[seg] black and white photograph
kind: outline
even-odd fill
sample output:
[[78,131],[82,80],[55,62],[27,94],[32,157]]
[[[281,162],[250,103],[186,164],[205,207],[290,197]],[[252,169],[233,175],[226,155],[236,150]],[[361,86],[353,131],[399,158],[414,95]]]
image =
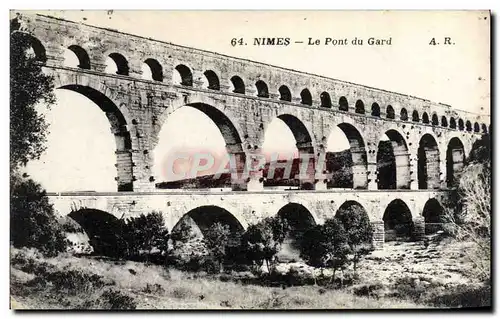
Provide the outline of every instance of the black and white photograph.
[[491,134],[491,12],[487,10],[437,11],[319,11],[73,10],[9,10],[10,186],[10,309],[19,310],[291,310],[492,309]]

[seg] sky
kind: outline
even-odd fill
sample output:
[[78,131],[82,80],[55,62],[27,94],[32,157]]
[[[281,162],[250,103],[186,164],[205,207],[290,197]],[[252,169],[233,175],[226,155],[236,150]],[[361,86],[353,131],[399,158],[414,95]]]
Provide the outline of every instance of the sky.
[[[483,12],[365,12],[257,11],[245,12],[213,11],[37,11],[42,13],[78,22],[116,29],[120,31],[266,63],[415,96],[450,105],[454,108],[489,115],[490,62],[489,57],[489,16]],[[63,90],[56,90],[57,103],[48,111],[41,105],[51,127],[46,152],[38,162],[29,163],[27,172],[50,191],[86,190],[116,191],[114,142],[106,117],[97,106],[76,93]],[[160,142],[156,150],[155,176],[160,174],[158,168],[160,158],[175,149],[204,147],[224,151],[224,142],[215,125],[201,112],[188,108],[181,108],[168,119],[160,134]],[[231,38],[243,38],[250,43],[254,37],[272,37],[276,36],[306,41],[310,38],[364,39],[364,46],[320,46],[292,45],[285,47],[255,46],[231,46]],[[266,133],[273,138],[265,138],[264,151],[295,151],[293,136],[284,123],[276,119]],[[331,134],[330,152],[349,147],[341,132]],[[365,41],[371,37],[391,40],[391,46],[368,46]],[[438,43],[445,37],[450,37],[455,45],[428,45],[433,37]],[[66,61],[69,66],[75,64],[74,56],[68,55]],[[112,72],[113,66],[107,71]]]

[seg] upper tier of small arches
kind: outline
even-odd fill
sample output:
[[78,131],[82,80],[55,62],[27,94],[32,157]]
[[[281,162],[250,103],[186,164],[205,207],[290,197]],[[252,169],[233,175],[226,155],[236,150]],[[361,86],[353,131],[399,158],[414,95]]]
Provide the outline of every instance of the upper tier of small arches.
[[[329,92],[325,91],[319,94],[317,102],[308,88],[303,88],[296,97],[285,83],[277,88],[270,89],[268,84],[263,79],[259,79],[253,83],[253,90],[251,90],[252,84],[248,85],[239,75],[233,75],[228,82],[229,89],[222,85],[220,77],[215,70],[205,70],[201,79],[195,79],[191,68],[185,64],[177,64],[171,72],[165,72],[162,65],[155,58],[148,58],[143,61],[142,78],[146,80],[161,82],[165,81],[165,74],[173,74],[171,81],[175,85],[193,87],[195,82],[200,82],[203,89],[218,91],[222,90],[241,95],[251,95],[261,98],[277,99],[281,101],[296,103],[308,106],[316,106],[326,109],[331,109],[344,112],[353,112],[357,114],[379,118],[414,122],[439,127],[477,133],[488,134],[491,129],[484,123],[473,122],[461,118],[449,117],[443,115],[439,116],[435,111],[431,114],[414,109],[409,110],[403,106],[397,113],[391,104],[385,106],[373,101],[371,106],[365,104],[362,99],[357,99],[352,107],[345,95],[333,100]],[[104,72],[125,76],[130,76],[129,62],[122,54],[114,52],[107,56],[109,63]],[[91,69],[91,60],[86,50],[77,45],[71,45],[65,50],[71,54],[72,64],[67,66],[83,69]],[[38,39],[33,38],[33,52],[38,60],[46,61],[45,49]]]

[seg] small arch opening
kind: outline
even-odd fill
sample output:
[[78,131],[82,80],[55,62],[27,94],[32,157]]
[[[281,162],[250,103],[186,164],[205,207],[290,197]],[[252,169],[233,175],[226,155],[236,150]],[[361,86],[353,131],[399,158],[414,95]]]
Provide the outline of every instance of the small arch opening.
[[394,119],[395,117],[395,112],[392,106],[390,105],[389,104],[386,110],[386,118],[390,119]]
[[470,121],[468,119],[466,122],[466,131],[471,132],[472,130],[472,125]]
[[450,120],[449,127],[453,129],[456,129],[456,122],[454,117],[451,117]]
[[269,98],[269,93],[267,84],[263,81],[262,80],[258,80],[256,83],[257,95],[258,97]]
[[220,82],[218,77],[215,72],[211,70],[208,70],[204,72],[204,75],[208,83],[207,84],[206,88],[212,90],[220,90]]
[[284,101],[288,101],[291,102],[292,96],[291,98],[291,93],[288,87],[284,85],[281,85],[279,89],[280,96],[280,100]]
[[412,121],[414,122],[418,122],[420,121],[419,114],[417,110],[414,110],[412,114]]
[[448,125],[447,118],[444,116],[442,116],[441,121],[441,126],[444,127],[448,127]]
[[464,121],[461,119],[459,119],[458,122],[458,127],[460,131],[463,131],[464,129]]
[[173,80],[174,84],[185,86],[193,86],[193,78],[192,73],[189,67],[185,66],[187,65],[180,64],[175,67],[176,72],[174,72],[174,78]]
[[312,97],[310,91],[307,89],[303,89],[300,94],[301,98],[301,104],[312,106]]
[[400,114],[400,119],[405,121],[408,120],[408,114],[406,109],[404,108],[402,108]]
[[483,135],[484,134],[487,134],[488,132],[488,130],[486,124],[483,123],[481,126]]
[[13,32],[11,38],[11,50],[19,50],[24,52],[27,57],[43,63],[47,60],[45,47],[42,44],[38,39],[26,33],[22,32]]
[[68,216],[79,224],[88,236],[90,245],[92,246],[94,254],[115,257],[120,256],[125,248],[124,243],[121,237],[121,225],[120,220],[111,214],[97,209],[82,208],[76,211],[72,211]]
[[233,87],[233,93],[245,94],[245,85],[242,79],[238,76],[233,76],[231,79],[231,80]]
[[339,110],[344,111],[348,111],[348,102],[346,98],[347,97],[342,96],[341,98],[340,96],[339,103]]
[[320,94],[321,103],[321,107],[327,108],[331,108],[332,105],[331,100],[329,93],[325,92],[324,92]]
[[422,123],[427,124],[429,124],[429,117],[427,113],[428,112],[424,112],[422,116]]
[[437,115],[435,114],[433,114],[432,117],[432,125],[434,126],[438,126],[439,124],[439,120]]
[[143,78],[146,79],[150,79],[154,81],[159,81],[159,82],[163,81],[163,73],[161,64],[156,60],[151,58],[147,58],[144,62],[142,70],[143,72]]
[[[112,60],[115,66],[115,68],[113,68],[114,73],[118,74],[119,75],[123,75],[128,76],[129,74],[129,69],[128,62],[124,56],[118,53],[110,53],[108,57]],[[108,69],[108,67],[112,68],[107,62],[107,68],[105,69]]]
[[[75,45],[70,45],[67,50],[71,51],[74,55],[72,56],[76,57],[76,64],[73,66],[83,69],[90,69],[90,61],[89,57],[87,53],[84,49],[79,46]],[[70,62],[67,59],[66,54],[65,57],[65,64],[66,66],[66,62]],[[70,60],[72,65],[74,62]]]
[[474,132],[479,133],[480,131],[480,127],[478,123],[476,121],[474,124]]
[[371,109],[371,115],[375,117],[380,117],[380,108],[378,104],[377,103],[373,103]]
[[364,104],[361,100],[357,100],[357,101],[355,105],[355,113],[361,114],[365,114],[365,109]]

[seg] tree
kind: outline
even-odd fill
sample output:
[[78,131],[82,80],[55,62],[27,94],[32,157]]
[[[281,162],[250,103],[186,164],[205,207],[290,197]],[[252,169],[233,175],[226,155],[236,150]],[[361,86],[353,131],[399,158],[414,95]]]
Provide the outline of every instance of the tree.
[[465,167],[460,178],[458,189],[458,200],[453,201],[454,205],[449,209],[446,209],[444,219],[446,223],[445,228],[450,234],[460,241],[472,243],[472,246],[464,251],[469,260],[474,266],[472,275],[480,280],[486,281],[490,279],[491,251],[491,162],[490,156],[491,152],[489,136],[485,136],[480,140],[476,141],[473,146]]
[[323,269],[324,268],[331,268],[333,272],[332,282],[335,280],[335,275],[337,270],[343,271],[349,263],[348,255],[351,251],[347,242],[347,235],[341,223],[336,218],[332,218],[325,221],[324,225],[317,225],[312,227],[305,232],[301,244],[301,257],[305,259],[309,265]]
[[30,179],[19,178],[16,174],[11,179],[11,195],[10,208],[11,216],[10,239],[14,247],[31,247],[39,249],[43,253],[50,256],[54,256],[61,252],[65,251],[69,243],[66,239],[63,227],[58,221],[56,217],[52,206],[48,201],[45,192],[39,184]]
[[342,224],[335,218],[331,218],[326,220],[323,226],[323,230],[324,234],[323,238],[325,238],[329,248],[329,256],[327,255],[325,262],[328,267],[333,269],[333,275],[332,280],[335,281],[335,275],[337,270],[341,270],[342,274],[345,268],[349,265],[350,260],[348,259],[348,255],[352,253],[349,247],[347,239],[347,234]]
[[10,164],[11,172],[28,163],[28,161],[39,159],[40,155],[45,151],[46,147],[44,144],[46,140],[47,130],[48,126],[42,114],[38,113],[35,107],[37,103],[42,102],[48,107],[55,102],[53,78],[43,72],[42,68],[43,58],[30,53],[33,42],[31,36],[20,32],[14,32],[18,26],[15,19],[11,23],[10,48]]
[[186,243],[195,238],[196,237],[190,224],[182,220],[181,220],[176,227],[175,226],[171,233],[170,238],[172,240],[173,248],[177,248],[180,244]]
[[247,253],[247,257],[252,263],[260,268],[262,264],[264,260],[269,273],[274,265],[274,257],[280,250],[284,240],[290,230],[287,222],[285,219],[278,217],[268,217],[253,225],[249,226],[243,236],[242,240],[243,248]]
[[342,224],[347,236],[347,242],[353,254],[353,262],[354,272],[357,272],[357,265],[362,257],[372,251],[372,244],[373,228],[366,213],[362,207],[357,205],[352,205],[344,209],[340,210],[335,216],[340,222]]
[[218,222],[207,229],[204,234],[204,241],[206,246],[209,251],[211,256],[216,260],[219,266],[219,272],[222,272],[223,268],[223,263],[226,253],[227,247],[229,243],[231,234],[230,229],[228,225],[224,225]]
[[142,252],[146,252],[150,255],[154,248],[158,249],[160,253],[164,253],[168,251],[169,232],[164,223],[163,215],[159,212],[154,211],[146,215],[142,214],[137,217],[130,217],[122,224],[122,236],[127,248],[127,255],[138,255]]

